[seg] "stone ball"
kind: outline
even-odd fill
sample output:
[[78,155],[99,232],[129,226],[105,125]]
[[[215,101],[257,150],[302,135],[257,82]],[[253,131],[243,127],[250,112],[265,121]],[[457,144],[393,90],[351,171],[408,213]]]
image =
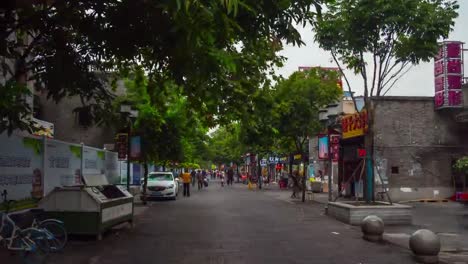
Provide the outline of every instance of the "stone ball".
[[379,236],[383,234],[384,232],[384,223],[382,219],[377,216],[373,215],[369,215],[362,220],[361,225],[361,229],[364,234],[371,235],[375,235]]
[[425,229],[420,229],[413,233],[410,238],[409,243],[410,248],[415,255],[428,256],[437,256],[440,250],[441,246],[440,238],[433,232],[429,230]]

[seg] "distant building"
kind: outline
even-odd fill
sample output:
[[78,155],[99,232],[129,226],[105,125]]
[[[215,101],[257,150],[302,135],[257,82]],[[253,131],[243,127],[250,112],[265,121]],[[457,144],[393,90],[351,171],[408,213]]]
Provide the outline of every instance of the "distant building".
[[[38,93],[37,117],[40,119],[54,124],[54,139],[74,143],[84,143],[85,145],[99,148],[103,148],[106,143],[109,147],[114,143],[115,129],[110,127],[92,125],[88,125],[89,120],[87,116],[74,111],[75,108],[82,106],[82,102],[78,96],[64,98],[57,103],[50,99],[47,99],[47,93]],[[115,93],[117,95],[123,95],[125,92],[125,87],[123,81],[119,81]]]
[[[380,179],[386,184],[391,198],[396,201],[419,199],[444,199],[452,196],[457,191],[462,191],[466,189],[467,179],[463,179],[464,176],[453,169],[454,162],[460,157],[468,154],[468,120],[464,121],[458,118],[464,110],[450,111],[435,111],[434,97],[414,97],[391,96],[387,97],[377,97],[372,99],[375,104],[374,144],[376,191],[383,191]],[[359,155],[359,149],[364,149],[364,134],[352,137],[344,138],[343,118],[335,118],[328,126],[332,133],[340,133],[341,137],[339,148],[339,161],[331,163],[330,159],[324,160],[318,160],[318,146],[317,137],[311,138],[310,145],[311,160],[315,161],[317,171],[321,170],[326,176],[333,175],[334,190],[340,189],[343,196],[362,196],[362,190],[364,175],[361,179],[359,165],[362,159]]]

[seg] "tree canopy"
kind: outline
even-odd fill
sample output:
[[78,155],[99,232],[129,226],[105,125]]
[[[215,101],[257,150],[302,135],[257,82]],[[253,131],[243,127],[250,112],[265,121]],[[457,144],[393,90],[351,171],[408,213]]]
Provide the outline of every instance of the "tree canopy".
[[[458,5],[455,1],[447,0],[397,0],[393,1],[379,0],[372,1],[364,0],[341,0],[328,3],[326,12],[315,23],[315,38],[322,48],[331,52],[334,59],[340,69],[347,68],[360,75],[364,81],[364,97],[385,95],[411,66],[418,63],[430,61],[438,51],[438,41],[447,38],[457,16]],[[345,74],[344,75],[349,88],[349,83]]]
[[[242,114],[246,102],[259,86],[270,81],[267,77],[284,59],[277,54],[282,42],[302,44],[300,35],[294,25],[311,22],[322,1],[318,0],[289,0],[283,1],[231,0],[227,1],[211,0],[196,1],[186,0],[128,0],[118,1],[114,0],[84,1],[77,0],[55,1],[20,1],[8,0],[1,3],[0,10],[0,55],[2,59],[2,90],[23,85],[25,76],[35,83],[37,89],[44,89],[52,99],[57,101],[66,96],[80,96],[95,121],[108,114],[113,97],[100,78],[96,77],[95,71],[111,71],[117,73],[116,79],[138,64],[147,74],[151,89],[161,89],[168,80],[181,87],[180,94],[186,97],[188,107],[201,113],[203,121],[212,125],[234,119]],[[22,117],[32,111],[25,102],[18,99],[25,93],[24,89],[11,89],[3,100],[1,112],[3,116],[8,116],[7,122],[1,122],[0,132],[6,129],[23,128],[28,125]],[[12,112],[3,107],[12,105],[19,111]]]

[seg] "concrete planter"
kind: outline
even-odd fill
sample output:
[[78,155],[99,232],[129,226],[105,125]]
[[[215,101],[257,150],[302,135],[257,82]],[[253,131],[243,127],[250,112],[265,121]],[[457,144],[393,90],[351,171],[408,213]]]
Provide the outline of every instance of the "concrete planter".
[[355,225],[360,225],[364,218],[369,215],[375,215],[382,219],[385,225],[410,225],[412,222],[412,217],[411,206],[396,204],[390,204],[382,202],[372,205],[356,205],[356,202],[328,202],[328,215],[348,224]]

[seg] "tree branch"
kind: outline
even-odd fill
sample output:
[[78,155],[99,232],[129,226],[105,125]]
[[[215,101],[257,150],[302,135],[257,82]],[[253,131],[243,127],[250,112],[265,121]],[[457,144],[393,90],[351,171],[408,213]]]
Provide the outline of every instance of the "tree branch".
[[372,95],[372,94],[369,96],[368,84],[367,81],[368,81],[367,76],[366,68],[363,56],[363,52],[361,50],[360,52],[360,58],[361,64],[360,66],[361,70],[361,74],[363,78],[364,82],[364,96],[366,97],[371,97]]
[[[381,89],[384,89],[392,80],[398,76],[409,63],[410,62],[403,62],[398,70],[393,74],[382,84]],[[394,63],[397,64],[399,63]]]
[[331,50],[331,54],[335,62],[336,63],[341,74],[343,76],[348,87],[348,90],[350,94],[353,101],[353,102],[356,112],[358,112],[358,110],[355,98],[353,92],[352,92],[350,84],[348,79],[344,72],[342,67],[337,58],[336,57],[335,53],[332,51]]
[[372,82],[371,95],[374,93],[375,85],[377,70],[377,63],[376,52],[374,49],[373,57],[373,61],[374,65],[373,63],[374,68],[373,73],[373,78]]
[[383,94],[384,97],[388,91],[394,86],[396,82],[400,79],[411,69],[411,64],[410,67],[404,72],[397,77],[389,87]]

